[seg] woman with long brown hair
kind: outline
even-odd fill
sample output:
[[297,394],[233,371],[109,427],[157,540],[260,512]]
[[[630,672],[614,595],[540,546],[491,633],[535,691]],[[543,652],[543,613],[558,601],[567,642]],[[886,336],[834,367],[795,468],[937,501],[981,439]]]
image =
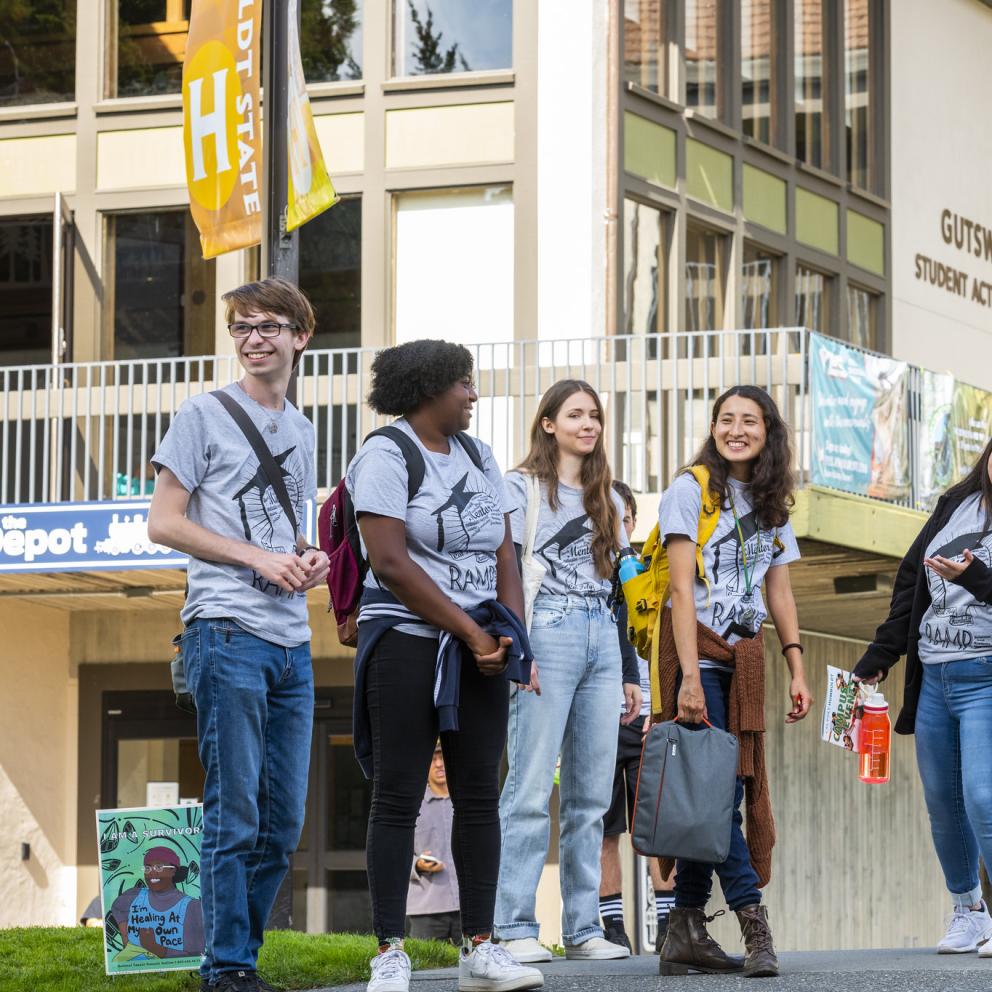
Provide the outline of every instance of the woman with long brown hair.
[[518,468],[506,474],[513,542],[524,549],[525,569],[533,559],[545,571],[532,606],[531,643],[540,671],[541,694],[518,690],[511,695],[508,735],[509,772],[501,796],[502,853],[495,919],[496,934],[519,961],[551,960],[551,954],[538,943],[535,897],[549,842],[549,801],[560,754],[560,860],[563,940],[567,957],[590,959],[627,957],[629,949],[605,941],[599,919],[600,854],[604,815],[610,803],[617,742],[617,716],[622,698],[620,642],[607,603],[615,559],[621,544],[623,505],[614,491],[603,442],[604,412],[598,395],[587,382],[569,379],[556,383],[544,394],[532,427],[529,453]]

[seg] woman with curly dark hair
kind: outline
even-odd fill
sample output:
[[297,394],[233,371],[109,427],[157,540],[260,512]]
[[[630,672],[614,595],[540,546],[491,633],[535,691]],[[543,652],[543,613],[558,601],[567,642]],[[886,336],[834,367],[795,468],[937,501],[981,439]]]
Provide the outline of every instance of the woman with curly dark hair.
[[[794,486],[788,430],[772,398],[761,388],[737,385],[720,396],[714,405],[709,436],[691,464],[705,468],[705,473],[681,472],[661,498],[658,527],[667,547],[672,595],[663,616],[659,681],[661,717],[728,729],[740,738],[740,756],[730,853],[719,865],[678,861],[675,885],[675,902],[661,954],[661,974],[743,970],[752,977],[777,975],[778,965],[759,888],[768,881],[774,830],[763,756],[764,656],[762,625],[770,614],[791,673],[787,724],[804,719],[813,703],[804,674],[797,613],[787,566],[800,555],[789,520]],[[738,914],[747,950],[746,960],[728,957],[707,932],[705,911],[715,869],[730,909]],[[714,531],[701,548],[702,574],[697,574],[697,544],[702,516],[719,512]],[[747,784],[747,841],[743,835],[740,807]],[[662,862],[664,876],[672,865]],[[761,596],[764,582],[768,604]]]
[[411,870],[433,877],[440,869],[414,852],[415,829],[439,732],[453,808],[452,853],[459,886],[463,936],[459,988],[481,992],[536,988],[544,983],[540,971],[522,966],[491,938],[500,849],[499,768],[506,737],[509,679],[531,685],[530,649],[522,623],[523,597],[508,516],[510,506],[501,474],[489,447],[466,433],[476,400],[472,356],[464,347],[442,341],[419,340],[384,350],[374,359],[368,404],[378,413],[397,416],[389,434],[370,436],[352,461],[346,478],[368,564],[358,620],[355,702],[355,752],[374,785],[367,840],[367,872],[380,953],[373,959],[369,992],[409,992],[410,962],[403,948],[406,902]]

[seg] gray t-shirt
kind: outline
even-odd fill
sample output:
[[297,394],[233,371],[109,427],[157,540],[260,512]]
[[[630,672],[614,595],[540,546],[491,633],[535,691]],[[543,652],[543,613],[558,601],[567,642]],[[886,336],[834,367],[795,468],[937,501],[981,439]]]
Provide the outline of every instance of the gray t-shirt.
[[[368,512],[405,521],[408,554],[453,602],[467,610],[496,597],[496,553],[505,536],[505,515],[510,509],[503,480],[490,448],[478,439],[471,438],[480,451],[483,469],[480,473],[459,441],[452,437],[447,455],[427,449],[403,417],[393,423],[416,441],[425,459],[424,481],[413,501],[408,503],[408,473],[402,452],[392,440],[379,436],[368,440],[350,463],[345,481],[357,514]],[[370,569],[364,582],[367,588],[379,588],[378,581]]]
[[[931,664],[974,658],[992,653],[992,607],[978,601],[962,586],[946,581],[930,569],[924,568],[932,602],[921,620],[919,653],[922,663]],[[981,495],[977,493],[963,501],[926,549],[926,557],[940,556],[958,562],[964,562],[964,550],[968,549],[987,566],[992,567],[992,530],[985,527],[985,511],[980,503]]]
[[[184,401],[151,461],[156,469],[168,468],[190,494],[186,517],[214,533],[237,540],[247,541],[271,552],[295,552],[296,536],[244,433],[218,400],[207,393]],[[311,640],[305,593],[288,593],[250,568],[190,558],[188,568],[188,596],[180,617],[186,625],[196,618],[231,618],[250,633],[280,646],[291,647]],[[236,382],[224,388],[248,413],[281,468],[288,493],[301,526],[306,501],[317,498],[314,459],[315,437],[312,424],[287,401],[282,411],[270,410],[253,401]]]
[[[610,592],[611,576],[599,576],[592,554],[592,524],[584,507],[582,490],[558,483],[558,509],[552,512],[549,504],[547,486],[543,481],[540,485],[541,497],[533,555],[547,568],[540,590],[540,594],[561,596],[574,595],[606,599]],[[527,480],[521,472],[513,470],[506,473],[507,490],[513,507],[511,518],[512,536],[515,544],[523,546],[528,494]],[[616,493],[611,493],[618,512],[618,548],[627,543],[622,537],[623,502]]]
[[[729,491],[713,535],[703,548],[704,571],[710,588],[697,578],[695,584],[695,604],[698,621],[733,643],[741,638],[735,634],[728,636],[728,626],[734,621],[753,631],[759,630],[767,615],[760,587],[769,568],[788,564],[800,558],[798,545],[790,523],[775,529],[759,529],[749,496],[749,486],[728,478]],[[666,540],[671,535],[685,535],[695,542],[702,505],[701,489],[692,474],[685,473],[678,476],[662,496],[659,511],[660,532]],[[732,494],[744,540],[743,553],[730,499]],[[750,579],[751,595],[746,594],[748,584],[745,572]]]

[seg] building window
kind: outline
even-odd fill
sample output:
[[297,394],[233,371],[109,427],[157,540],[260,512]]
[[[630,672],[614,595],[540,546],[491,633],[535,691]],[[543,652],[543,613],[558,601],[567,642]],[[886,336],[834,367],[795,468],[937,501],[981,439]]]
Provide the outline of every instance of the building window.
[[300,8],[301,15],[300,46],[305,79],[310,83],[362,79],[363,0],[302,0]]
[[361,341],[361,199],[356,196],[344,199],[300,228],[300,263],[299,284],[311,301],[317,314],[317,329],[310,347],[322,349],[359,347]]
[[52,221],[50,217],[17,217],[0,219],[0,365],[42,364],[52,362],[52,286],[53,230]]
[[111,72],[108,97],[133,97],[155,94],[180,92],[189,23],[191,0],[119,0],[116,4],[116,62]]
[[773,0],[743,0],[741,7],[741,72],[742,128],[744,133],[766,144],[773,144],[776,132],[776,102],[777,44]]
[[215,350],[214,306],[215,288],[215,266],[213,261],[203,261],[197,234],[188,211],[165,211],[152,213],[119,214],[107,216],[107,259],[110,293],[109,311],[113,320],[113,356],[114,360],[174,358],[185,355],[213,354]]
[[880,342],[878,338],[878,296],[857,286],[849,285],[847,292],[848,316],[848,340],[854,345],[874,350],[880,350]]
[[394,40],[393,73],[398,76],[406,76],[504,69],[512,67],[512,0],[394,0]]
[[746,243],[744,247],[741,288],[742,327],[746,329],[764,329],[780,325],[778,309],[780,257],[758,246]]
[[686,106],[708,117],[717,118],[721,110],[718,99],[719,46],[720,30],[718,4],[717,0],[685,0],[685,36]]
[[624,0],[624,80],[661,95],[668,96],[667,31],[667,0]]
[[624,334],[652,333],[664,331],[666,327],[666,215],[657,209],[631,199],[624,199]]
[[718,330],[723,327],[726,237],[709,229],[690,224],[687,229],[685,278],[686,282],[685,321],[685,331]]
[[863,189],[872,189],[872,112],[870,77],[870,50],[871,28],[868,0],[845,0],[845,119],[848,179],[854,185]]
[[75,34],[76,0],[36,0],[28,3],[0,3],[0,106],[72,101],[75,94]]
[[796,156],[800,161],[818,168],[829,168],[827,96],[829,85],[824,6],[822,0],[795,0],[794,15],[795,124]]
[[831,315],[830,297],[833,280],[824,274],[801,265],[797,265],[795,293],[796,324],[822,333],[829,333],[831,329]]

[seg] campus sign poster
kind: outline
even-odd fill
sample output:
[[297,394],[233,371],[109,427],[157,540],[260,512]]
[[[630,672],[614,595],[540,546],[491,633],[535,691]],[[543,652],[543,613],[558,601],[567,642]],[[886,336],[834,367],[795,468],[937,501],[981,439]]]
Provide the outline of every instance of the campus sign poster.
[[908,386],[909,367],[906,363],[864,352],[818,334],[811,334],[810,357],[811,396],[813,429],[812,483],[863,495],[889,500],[903,499],[910,491],[908,424],[909,395]]
[[200,896],[199,871],[203,816],[202,803],[176,806],[102,810],[96,812],[104,940],[105,970],[108,975],[199,969],[204,947],[203,917]]
[[920,442],[920,500],[922,509],[931,509],[942,492],[965,476],[971,469],[992,435],[992,393],[958,381],[948,373],[939,373],[924,370],[922,384],[922,436]]

